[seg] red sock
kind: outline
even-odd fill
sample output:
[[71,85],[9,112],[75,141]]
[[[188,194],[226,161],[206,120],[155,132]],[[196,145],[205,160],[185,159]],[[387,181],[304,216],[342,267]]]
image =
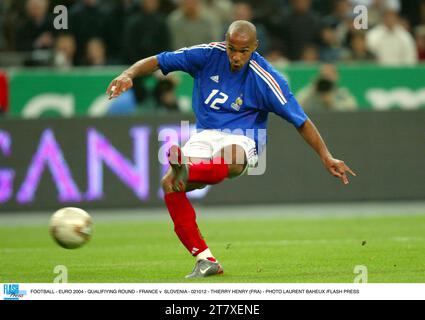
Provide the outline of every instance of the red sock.
[[188,182],[195,182],[209,184],[215,184],[219,183],[229,176],[229,169],[223,158],[216,158],[209,161],[204,161],[200,163],[189,163],[189,173]]
[[171,217],[174,223],[175,231],[180,240],[192,255],[195,256],[208,248],[199,230],[196,220],[196,214],[191,204],[187,198],[185,192],[173,192],[165,195],[164,199]]

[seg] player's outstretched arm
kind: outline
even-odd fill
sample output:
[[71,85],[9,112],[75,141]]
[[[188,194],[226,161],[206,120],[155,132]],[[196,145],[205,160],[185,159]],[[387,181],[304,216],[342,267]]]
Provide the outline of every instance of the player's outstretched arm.
[[109,99],[115,98],[122,94],[133,86],[133,79],[139,76],[147,75],[152,73],[159,69],[158,61],[156,55],[139,61],[123,72],[118,77],[111,81],[108,87],[106,92],[109,96]]
[[327,169],[332,175],[341,179],[344,184],[348,184],[349,182],[347,175],[347,172],[356,177],[356,174],[341,160],[335,159],[329,151],[324,141],[319,132],[311,120],[307,119],[305,123],[300,127],[298,129],[299,132],[312,148],[317,152],[321,159],[324,165]]

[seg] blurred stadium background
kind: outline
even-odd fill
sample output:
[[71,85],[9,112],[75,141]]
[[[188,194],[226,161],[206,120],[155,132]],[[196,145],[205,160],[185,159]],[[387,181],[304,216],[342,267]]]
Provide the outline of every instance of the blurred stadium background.
[[[179,72],[165,78],[159,74],[139,79],[132,90],[112,102],[104,95],[109,82],[127,66],[139,59],[159,52],[223,39],[224,32],[231,21],[238,19],[252,20],[259,32],[260,52],[285,75],[298,99],[319,128],[335,156],[344,159],[359,175],[346,187],[328,175],[315,155],[292,128],[281,120],[271,116],[266,170],[263,175],[245,177],[191,194],[204,235],[226,268],[226,277],[207,281],[250,282],[353,282],[355,265],[368,266],[370,282],[425,282],[425,166],[424,148],[425,114],[425,0],[278,0],[248,1],[212,0],[0,0],[0,282],[53,282],[55,265],[68,265],[70,282],[177,282],[193,265],[175,236],[160,191],[159,181],[166,167],[158,161],[169,141],[187,139],[187,132],[179,132],[180,121],[194,121],[191,111],[191,77]],[[71,252],[56,247],[47,232],[47,222],[54,210],[66,206],[82,207],[94,215],[95,236],[87,247]],[[66,5],[69,17],[67,30],[55,30],[53,9],[58,5]],[[354,8],[359,5],[368,7],[368,30],[356,30]],[[159,133],[168,128],[177,128],[177,134],[158,139]]]

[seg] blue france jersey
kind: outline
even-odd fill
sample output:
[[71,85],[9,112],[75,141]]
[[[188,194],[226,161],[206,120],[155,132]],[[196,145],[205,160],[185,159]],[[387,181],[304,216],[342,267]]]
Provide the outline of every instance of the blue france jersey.
[[[198,130],[211,129],[229,130],[236,132],[241,130],[253,129],[257,132],[261,129],[266,129],[268,115],[270,111],[292,123],[295,127],[299,127],[306,121],[307,117],[290,90],[287,82],[265,59],[256,52],[252,53],[251,60],[240,70],[234,73],[230,69],[230,65],[224,41],[180,49],[174,52],[163,52],[157,56],[160,68],[165,75],[170,72],[179,70],[189,73],[194,79],[194,86],[192,100],[192,106],[197,120],[196,125]],[[258,138],[257,133],[254,139],[260,152],[265,142],[265,138]]]

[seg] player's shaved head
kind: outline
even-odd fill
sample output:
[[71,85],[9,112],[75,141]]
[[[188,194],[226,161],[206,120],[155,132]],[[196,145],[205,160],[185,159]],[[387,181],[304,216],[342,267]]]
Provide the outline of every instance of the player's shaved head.
[[228,38],[235,38],[233,37],[241,38],[245,38],[246,40],[255,41],[257,40],[257,33],[255,25],[248,21],[243,20],[240,20],[233,22],[229,27],[226,34],[227,39]]
[[231,70],[233,71],[237,71],[243,68],[243,66],[247,64],[251,58],[252,53],[257,49],[258,45],[257,35],[256,28],[251,22],[243,20],[239,20],[234,22],[230,25],[226,34],[226,42],[227,54],[229,58]]

